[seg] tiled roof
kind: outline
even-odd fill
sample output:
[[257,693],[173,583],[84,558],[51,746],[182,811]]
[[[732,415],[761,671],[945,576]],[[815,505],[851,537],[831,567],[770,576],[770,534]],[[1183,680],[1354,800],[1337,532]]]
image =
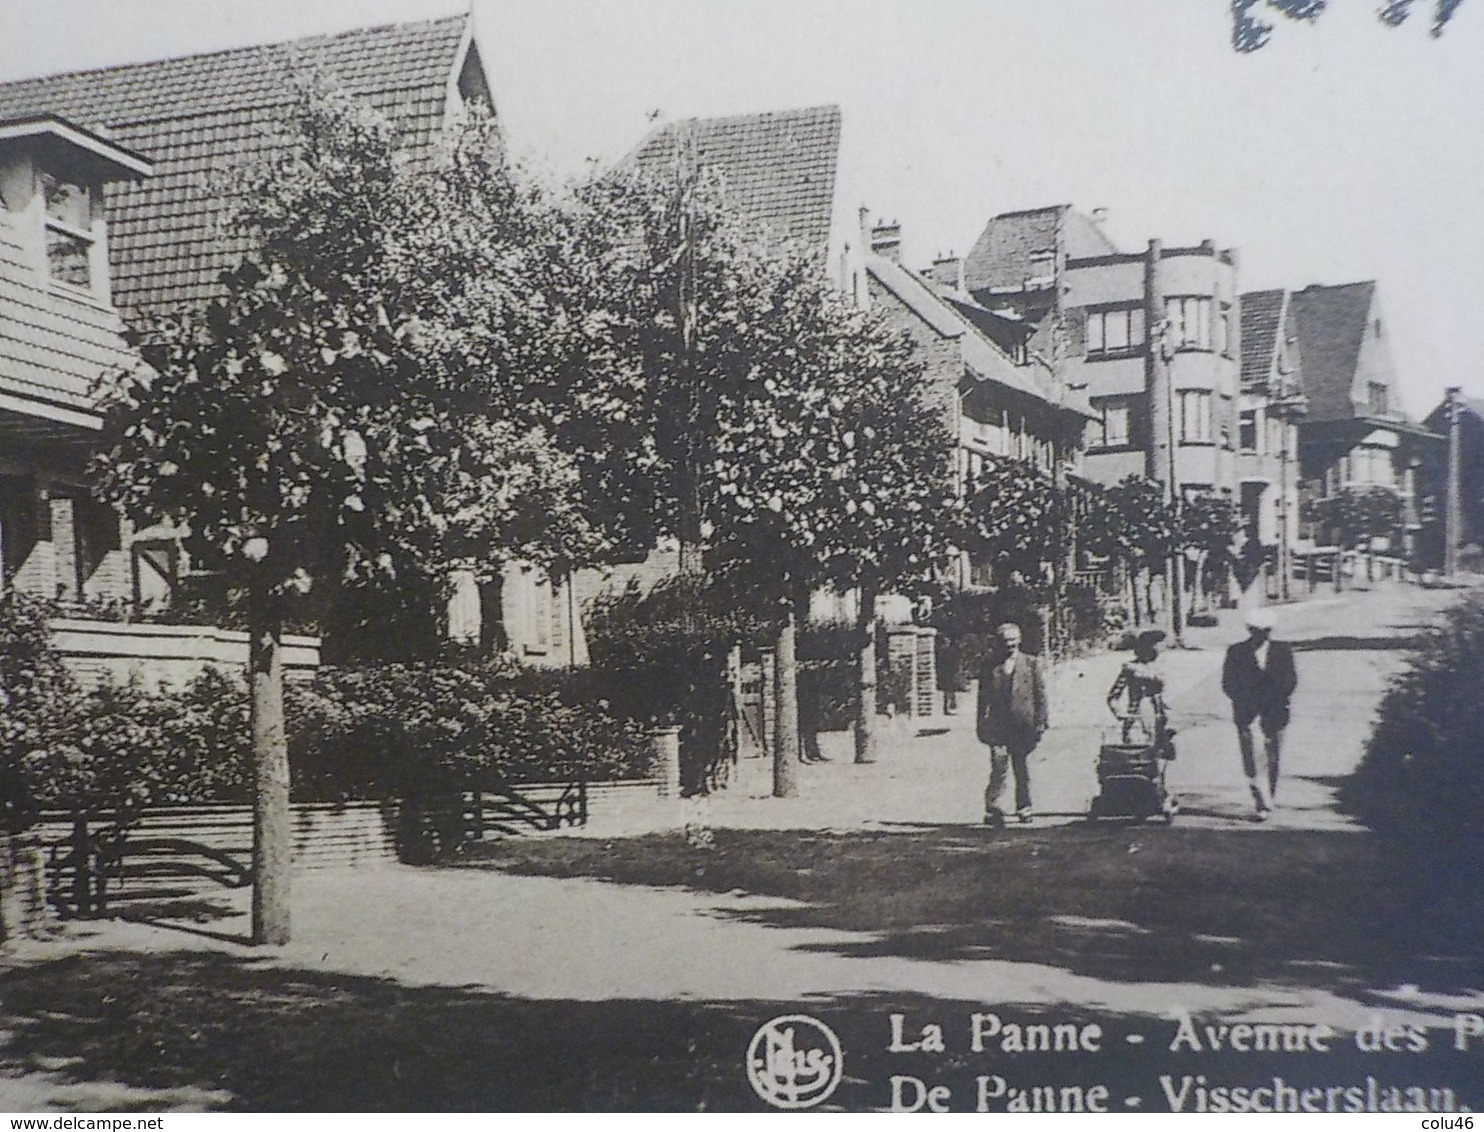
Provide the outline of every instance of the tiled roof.
[[679,161],[682,138],[692,147],[696,165],[719,174],[727,202],[777,241],[801,241],[824,252],[827,247],[832,218],[841,124],[839,107],[822,107],[669,123],[653,131],[623,162],[648,176],[668,176]]
[[101,420],[91,395],[91,384],[106,373],[142,364],[124,342],[122,323],[114,308],[55,290],[38,270],[12,216],[0,206],[0,398],[10,412],[33,417],[39,422],[59,420],[83,428],[100,428]]
[[1070,205],[1062,204],[997,215],[989,221],[965,260],[964,267],[965,288],[974,293],[992,289],[1020,288],[1032,274],[1032,256],[1037,253],[1056,252],[1060,241],[1066,256],[1077,258],[1116,253],[1118,249],[1103,235],[1094,222],[1073,211]]
[[1293,293],[1292,302],[1310,420],[1348,418],[1354,415],[1352,391],[1375,290],[1375,282],[1367,281],[1333,286],[1312,286]]
[[1020,212],[1001,214],[991,219],[965,259],[964,270],[966,288],[972,292],[988,289],[1020,287],[1029,276],[1032,253],[1056,250],[1058,228],[1063,214],[1069,210],[1069,205],[1056,205]]
[[385,115],[413,151],[427,147],[444,120],[448,91],[465,37],[468,18],[464,15],[424,23],[388,26],[290,42],[0,84],[0,120],[44,113],[56,114],[103,132],[154,162],[155,175],[137,184],[109,185],[106,197],[115,302],[131,310],[163,310],[204,298],[213,291],[219,274],[242,250],[223,241],[215,228],[224,202],[209,182],[230,167],[260,157],[272,147],[295,93],[290,74],[322,72],[340,87]]
[[1242,293],[1240,298],[1241,316],[1241,379],[1243,386],[1264,383],[1270,378],[1274,364],[1284,310],[1285,292],[1281,289]]
[[958,341],[964,365],[977,380],[992,382],[1053,406],[1082,411],[1068,396],[1049,387],[1038,369],[1016,365],[1013,359],[933,291],[927,283],[898,264],[879,256],[866,256],[865,266],[870,275],[940,337]]

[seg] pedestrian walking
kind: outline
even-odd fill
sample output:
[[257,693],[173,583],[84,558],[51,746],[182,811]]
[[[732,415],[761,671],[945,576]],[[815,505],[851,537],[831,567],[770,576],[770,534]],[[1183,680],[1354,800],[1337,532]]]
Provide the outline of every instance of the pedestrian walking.
[[[1289,644],[1271,639],[1276,617],[1269,607],[1254,607],[1245,614],[1248,638],[1229,647],[1223,664],[1222,689],[1230,700],[1243,763],[1259,821],[1269,818],[1279,778],[1282,738],[1290,719],[1290,703],[1297,681],[1293,650]],[[1265,766],[1258,768],[1252,727],[1256,722],[1262,734]]]
[[998,827],[1005,823],[1003,799],[1011,770],[1015,778],[1015,813],[1021,823],[1028,823],[1032,817],[1028,759],[1049,724],[1044,678],[1039,659],[1021,651],[1022,631],[1016,623],[1006,622],[996,628],[994,645],[979,669],[976,732],[979,741],[990,747],[990,776],[985,795],[985,824]]
[[1108,707],[1121,724],[1121,739],[1126,746],[1137,737],[1147,741],[1163,758],[1174,759],[1173,737],[1175,732],[1170,726],[1167,706],[1164,698],[1165,676],[1160,657],[1160,647],[1167,635],[1161,629],[1151,629],[1138,634],[1132,643],[1133,658],[1124,663],[1107,694]]

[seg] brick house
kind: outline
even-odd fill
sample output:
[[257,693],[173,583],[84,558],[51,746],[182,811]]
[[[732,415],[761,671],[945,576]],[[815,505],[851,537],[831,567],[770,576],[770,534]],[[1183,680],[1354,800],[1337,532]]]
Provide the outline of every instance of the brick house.
[[[1060,382],[1050,368],[1019,350],[1020,361],[1014,355],[1020,330],[1016,323],[987,310],[954,286],[955,260],[940,259],[925,277],[909,271],[899,261],[900,228],[895,225],[877,225],[862,240],[871,249],[863,259],[866,301],[910,335],[925,365],[929,399],[940,408],[949,431],[956,441],[953,456],[959,481],[967,486],[987,464],[1004,460],[1023,461],[1056,478],[1079,474],[1085,429],[1093,415],[1084,396]],[[990,584],[990,562],[965,562],[959,584]],[[1011,343],[1011,351],[1000,346],[996,337]]]
[[91,394],[91,384],[106,373],[143,365],[124,340],[124,325],[110,298],[109,229],[102,204],[105,187],[142,180],[153,171],[145,158],[63,118],[51,115],[0,120],[0,555],[4,586],[69,604],[128,600],[132,586],[124,534],[114,512],[92,500],[84,473],[103,423]]
[[[1401,499],[1410,543],[1419,524],[1417,478],[1424,454],[1442,441],[1435,433],[1408,418],[1400,406],[1393,360],[1374,280],[1341,285],[1308,287],[1291,295],[1296,345],[1307,411],[1298,435],[1303,499],[1308,504],[1348,489],[1379,487],[1396,492]],[[1316,542],[1329,542],[1329,532],[1309,529],[1306,533]],[[1408,553],[1411,547],[1377,547],[1395,553]]]
[[[53,332],[25,344],[34,365],[71,382],[73,400],[121,348],[121,320],[185,308],[214,296],[221,273],[243,251],[218,225],[231,204],[222,174],[270,154],[296,96],[295,77],[318,73],[386,118],[415,159],[432,156],[445,129],[471,103],[493,109],[489,85],[468,15],[419,23],[394,25],[131,65],[39,77],[0,84],[0,122],[58,121],[89,154],[92,181],[86,193],[56,207],[88,211],[92,234],[47,213],[48,254],[72,256],[65,270],[78,280],[86,268],[93,301],[79,301],[75,284],[50,282],[53,304],[65,307],[73,325],[89,334],[89,352],[70,346]],[[129,532],[87,500],[78,478],[90,448],[73,434],[62,440],[54,426],[44,439],[32,428],[33,438],[72,470],[72,496],[52,496],[49,506],[55,556],[87,566],[99,555],[102,565],[83,575],[69,565],[56,584],[68,593],[138,603],[165,600],[182,572],[188,570],[168,532]],[[516,648],[538,659],[553,651],[553,636],[571,638],[558,612],[566,606],[534,572],[513,566],[507,592],[507,632]],[[71,550],[63,523],[70,510],[77,548]],[[17,447],[12,466],[33,466]],[[5,318],[0,343],[19,324]],[[6,139],[7,153],[20,153],[21,140]],[[7,564],[19,553],[20,540],[12,537]]]
[[1089,426],[1084,467],[1088,479],[1109,485],[1133,473],[1175,483],[1184,491],[1235,492],[1238,373],[1240,345],[1236,254],[1209,241],[1190,247],[1167,247],[1153,240],[1145,251],[1127,254],[1112,245],[1096,220],[1064,205],[998,215],[989,221],[964,262],[964,288],[981,306],[1022,323],[1026,352],[1047,360],[1067,382],[1084,387],[1097,419]]

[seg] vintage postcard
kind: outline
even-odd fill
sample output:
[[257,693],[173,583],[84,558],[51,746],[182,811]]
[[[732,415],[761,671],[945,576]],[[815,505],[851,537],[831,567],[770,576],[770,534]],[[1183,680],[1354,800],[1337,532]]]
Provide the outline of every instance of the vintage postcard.
[[0,1102],[6,1113],[545,1112],[1412,1113],[1424,1128],[1464,1128],[1484,1099],[1483,766],[1484,280],[1484,0],[755,0],[344,0],[307,6],[283,0],[0,0]]

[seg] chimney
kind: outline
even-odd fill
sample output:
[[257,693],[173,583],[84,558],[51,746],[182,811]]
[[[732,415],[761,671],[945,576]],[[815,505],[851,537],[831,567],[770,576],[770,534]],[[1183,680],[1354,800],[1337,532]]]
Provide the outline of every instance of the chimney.
[[931,282],[954,291],[963,291],[963,263],[961,258],[954,255],[938,256],[924,273]]
[[871,229],[870,246],[872,253],[895,263],[900,263],[901,226],[896,220],[889,223],[878,223]]
[[1109,216],[1109,209],[1105,207],[1097,207],[1092,210],[1091,214],[1091,218],[1094,224],[1100,228],[1104,226]]

